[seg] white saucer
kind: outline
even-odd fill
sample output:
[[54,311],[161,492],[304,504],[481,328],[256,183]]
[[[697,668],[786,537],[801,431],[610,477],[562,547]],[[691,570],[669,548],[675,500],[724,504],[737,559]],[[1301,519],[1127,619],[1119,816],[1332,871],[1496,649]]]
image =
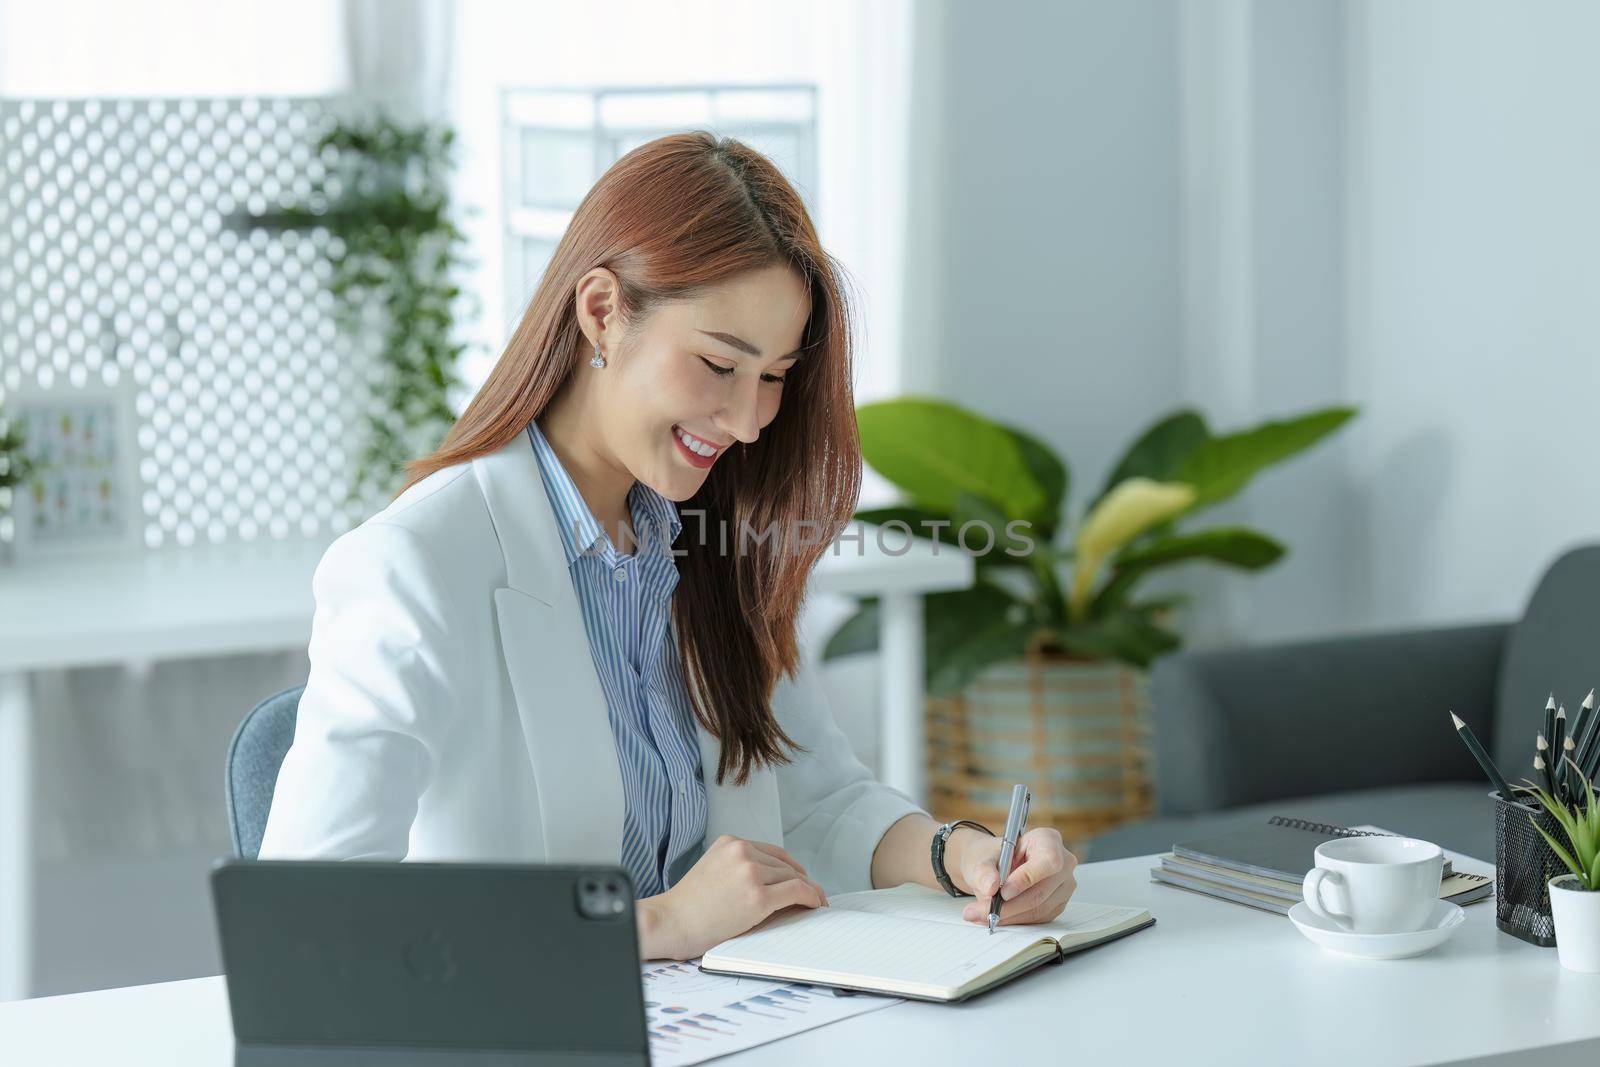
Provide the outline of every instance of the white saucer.
[[1287,917],[1303,935],[1326,950],[1338,954],[1367,959],[1398,959],[1425,953],[1447,940],[1465,920],[1465,914],[1461,907],[1449,901],[1442,900],[1437,902],[1422,929],[1403,933],[1353,933],[1341,929],[1331,922],[1313,913],[1303,901],[1292,905]]

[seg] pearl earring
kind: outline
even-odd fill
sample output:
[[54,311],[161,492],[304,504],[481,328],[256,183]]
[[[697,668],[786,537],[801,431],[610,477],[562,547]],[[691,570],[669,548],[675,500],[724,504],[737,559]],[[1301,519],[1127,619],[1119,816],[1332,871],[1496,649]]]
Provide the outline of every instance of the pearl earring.
[[589,365],[597,369],[605,368],[606,361],[597,343],[594,350],[594,354],[589,361]]

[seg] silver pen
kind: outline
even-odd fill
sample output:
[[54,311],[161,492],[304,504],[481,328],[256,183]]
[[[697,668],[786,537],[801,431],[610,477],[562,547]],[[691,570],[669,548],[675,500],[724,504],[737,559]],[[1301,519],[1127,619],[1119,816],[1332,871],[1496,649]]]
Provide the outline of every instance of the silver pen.
[[991,900],[988,919],[988,928],[991,936],[995,930],[999,919],[1002,900],[1001,894],[1011,863],[1017,842],[1023,831],[1032,796],[1024,784],[1016,784],[1013,789],[998,862],[999,883]]

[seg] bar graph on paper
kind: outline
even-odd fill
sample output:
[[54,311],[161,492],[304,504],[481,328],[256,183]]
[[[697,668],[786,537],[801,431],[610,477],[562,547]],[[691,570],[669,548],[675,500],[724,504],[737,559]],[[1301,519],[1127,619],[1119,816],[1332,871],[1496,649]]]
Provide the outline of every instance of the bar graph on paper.
[[652,1064],[684,1067],[901,1002],[894,998],[871,996],[837,997],[829,990],[800,984],[702,974],[695,962],[646,964],[641,967]]

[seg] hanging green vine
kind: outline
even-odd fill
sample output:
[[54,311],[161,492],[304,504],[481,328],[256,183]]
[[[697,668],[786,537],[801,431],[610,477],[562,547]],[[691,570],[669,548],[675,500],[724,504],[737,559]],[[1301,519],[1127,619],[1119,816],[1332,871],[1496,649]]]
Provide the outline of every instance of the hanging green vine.
[[[21,429],[7,418],[4,409],[0,409],[0,520],[9,513],[14,495],[28,480],[36,469],[36,465],[25,452],[25,440]],[[9,496],[4,490],[12,491]]]
[[359,342],[371,336],[373,310],[382,310],[381,342],[363,443],[352,476],[346,504],[394,494],[407,462],[436,448],[456,419],[448,394],[461,383],[456,368],[470,346],[454,338],[455,310],[464,293],[452,279],[455,270],[471,263],[459,254],[466,237],[451,220],[448,175],[454,164],[454,130],[442,124],[400,124],[379,112],[369,118],[341,121],[318,140],[318,151],[328,165],[309,202],[250,217],[247,225],[278,230],[324,228],[333,238],[326,247],[331,269],[329,289],[339,302],[337,317],[342,330]]

